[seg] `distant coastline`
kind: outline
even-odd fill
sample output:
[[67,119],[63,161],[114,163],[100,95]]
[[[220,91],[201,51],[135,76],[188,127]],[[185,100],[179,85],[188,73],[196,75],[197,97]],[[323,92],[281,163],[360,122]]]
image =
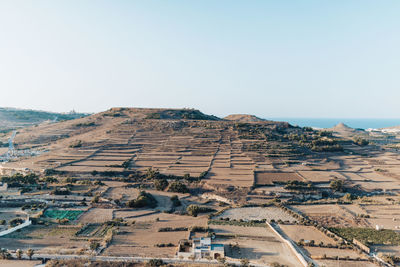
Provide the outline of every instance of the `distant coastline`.
[[320,128],[330,128],[336,125],[341,122],[352,128],[357,128],[366,129],[371,128],[375,129],[391,127],[400,125],[400,119],[384,119],[370,118],[372,119],[367,118],[363,119],[347,118],[266,118],[275,121],[286,121],[293,125],[297,125],[303,127],[307,126],[311,127]]

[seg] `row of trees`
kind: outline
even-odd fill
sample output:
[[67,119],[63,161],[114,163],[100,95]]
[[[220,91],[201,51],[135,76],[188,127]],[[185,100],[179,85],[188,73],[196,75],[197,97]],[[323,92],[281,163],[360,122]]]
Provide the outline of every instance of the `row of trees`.
[[[0,259],[11,259],[12,257],[10,252],[6,249],[2,248],[1,250],[0,248]],[[29,248],[25,253],[28,257],[31,260],[34,254],[35,253],[33,249]],[[21,249],[17,249],[16,252],[16,257],[21,260],[24,253]]]

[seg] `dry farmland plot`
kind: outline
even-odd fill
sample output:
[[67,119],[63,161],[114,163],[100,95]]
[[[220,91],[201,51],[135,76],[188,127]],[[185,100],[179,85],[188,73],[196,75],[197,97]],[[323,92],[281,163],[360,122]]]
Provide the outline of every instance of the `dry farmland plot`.
[[158,213],[139,217],[133,219],[134,221],[139,222],[157,222],[156,227],[182,227],[201,226],[206,227],[208,221],[208,217],[204,215],[196,217],[180,215],[164,213]]
[[127,201],[129,200],[136,199],[139,194],[140,191],[139,190],[134,188],[118,187],[112,187],[114,188],[109,188],[103,197],[105,198],[120,199],[123,201]]
[[[328,205],[296,205],[292,206],[293,209],[299,211],[303,214],[314,220],[327,227],[369,227],[370,225],[366,219],[364,218],[357,217],[357,214],[364,214],[363,210],[359,208],[355,205],[342,205],[330,204]],[[357,213],[358,210],[361,213]]]
[[[120,227],[119,233],[114,236],[110,246],[104,251],[103,255],[124,256],[144,256],[148,257],[150,255],[153,257],[173,257],[175,252],[175,247],[181,239],[188,238],[188,232],[186,231],[170,233],[171,232],[157,232],[161,225],[157,222],[153,221],[154,222],[137,222],[133,225],[129,226]],[[175,245],[174,247],[165,247],[161,248],[155,246],[158,244],[166,244],[171,243]],[[170,227],[175,227],[175,225],[170,225]]]
[[366,261],[349,261],[325,260],[318,260],[316,261],[320,266],[331,267],[377,267],[377,265],[373,263]]
[[15,232],[6,236],[0,238],[0,247],[14,250],[19,249],[25,250],[29,248],[32,248],[41,253],[54,252],[60,250],[69,251],[74,251],[87,245],[87,242],[74,240],[75,234],[80,228],[73,226],[59,226],[54,225],[46,226],[33,225],[23,229],[19,232]]
[[1,266],[4,267],[31,267],[38,266],[42,264],[42,261],[35,261],[17,260],[2,260],[1,262]]
[[386,229],[390,229],[400,231],[400,205],[362,205],[367,214],[371,216],[366,220],[373,226],[378,225],[382,226]]
[[281,209],[276,207],[244,207],[246,208],[241,208],[229,209],[225,211],[221,214],[215,217],[218,218],[229,218],[235,220],[243,220],[247,221],[254,220],[261,220],[266,219],[267,221],[276,220],[274,221],[280,220],[285,221],[296,222],[296,219],[292,217],[292,216]]
[[269,185],[274,183],[272,182],[277,182],[298,181],[303,181],[304,179],[296,173],[292,172],[256,172],[255,175],[255,184],[260,185]]
[[367,259],[368,258],[364,254],[360,254],[353,250],[349,249],[326,248],[318,247],[304,247],[304,249],[308,251],[312,258],[313,257],[323,257],[321,256],[325,255],[328,257],[335,257],[337,256],[341,258],[348,257],[352,258],[353,259],[359,258],[363,259]]
[[331,244],[333,245],[337,243],[333,240],[334,239],[328,237],[324,234],[312,226],[296,225],[279,225],[282,230],[286,233],[288,237],[297,242],[302,239],[305,240],[314,240],[316,244],[318,244],[322,242],[326,245],[327,244]]
[[378,253],[388,254],[393,255],[400,255],[400,246],[381,245],[380,245],[376,245],[372,246],[373,249],[377,249],[375,250],[379,252]]
[[315,182],[328,182],[335,179],[344,179],[344,178],[339,172],[333,171],[299,171],[298,173],[308,181]]
[[101,223],[112,220],[113,218],[113,211],[112,209],[92,208],[80,216],[79,221],[79,223]]
[[[227,256],[238,259],[243,258],[247,258],[252,262],[260,264],[269,264],[276,262],[290,266],[300,266],[300,263],[286,244],[282,243],[278,236],[273,233],[270,228],[262,227],[245,227],[226,225],[210,225],[211,229],[218,235],[216,242],[227,244]],[[229,249],[229,244],[237,244],[238,244],[240,250],[234,249]]]

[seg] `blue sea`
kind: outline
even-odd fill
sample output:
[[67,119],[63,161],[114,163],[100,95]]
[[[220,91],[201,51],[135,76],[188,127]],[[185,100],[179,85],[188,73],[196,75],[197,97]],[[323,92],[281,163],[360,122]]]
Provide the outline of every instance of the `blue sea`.
[[396,126],[400,126],[400,119],[375,119],[377,118],[372,119],[364,118],[366,119],[338,118],[271,118],[271,120],[280,121],[286,121],[293,125],[304,127],[306,126],[320,128],[330,128],[342,122],[343,123],[352,128],[357,128],[366,129],[371,128],[376,129]]

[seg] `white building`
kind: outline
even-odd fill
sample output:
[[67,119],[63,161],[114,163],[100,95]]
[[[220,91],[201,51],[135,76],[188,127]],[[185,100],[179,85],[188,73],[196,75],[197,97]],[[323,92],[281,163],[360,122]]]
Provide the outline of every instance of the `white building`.
[[221,258],[225,256],[224,245],[222,244],[213,244],[211,238],[207,237],[203,237],[199,238],[195,238],[192,240],[181,240],[178,245],[177,254],[178,257],[186,258],[196,258],[198,259],[211,257],[209,258],[216,259]]

